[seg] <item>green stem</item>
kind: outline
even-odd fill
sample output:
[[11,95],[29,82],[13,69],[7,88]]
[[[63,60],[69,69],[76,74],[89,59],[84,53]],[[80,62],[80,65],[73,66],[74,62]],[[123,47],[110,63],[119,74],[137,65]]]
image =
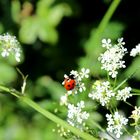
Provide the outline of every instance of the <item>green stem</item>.
[[106,28],[106,27],[110,20],[113,14],[117,8],[120,2],[120,0],[113,0],[113,1],[109,7],[109,8],[102,19],[95,33],[95,37],[94,35],[93,38],[90,39],[95,41],[93,42],[95,43],[91,46],[89,46],[91,49],[91,54],[93,50],[93,46],[96,45],[94,46],[101,44],[98,42],[100,42],[102,35],[102,34]]
[[[0,86],[0,90],[2,90],[11,94],[18,98],[20,101],[25,103],[35,110],[40,113],[44,116],[57,124],[59,124],[72,132],[78,136],[79,136],[84,139],[89,140],[96,140],[98,139],[94,137],[87,133],[83,132],[76,128],[70,125],[61,119],[56,116],[50,112],[46,110],[41,107],[36,103],[27,97],[26,96],[21,96],[17,95],[17,93],[13,91],[15,90],[10,90],[10,89],[3,86]],[[22,93],[20,94],[22,95]]]
[[103,132],[105,132],[111,137],[113,138],[111,139],[117,140],[109,133],[97,123],[92,121],[92,124]]
[[103,132],[105,132],[105,131],[99,124],[94,121],[92,121],[93,126],[97,127],[99,129]]
[[103,31],[104,31],[107,25],[113,14],[118,6],[120,2],[120,0],[113,0],[113,1],[110,6],[108,10],[104,16],[102,20],[99,25],[97,32],[97,35],[96,35],[98,39],[99,36],[100,38]]
[[115,88],[117,80],[117,77],[115,77],[113,88]]
[[137,69],[133,72],[133,73],[120,83],[114,90],[115,91],[119,89],[123,84],[131,78],[132,78],[135,73],[136,73]]
[[127,130],[125,126],[123,128],[126,132],[128,135],[132,136],[132,134]]
[[125,103],[134,108],[134,106],[128,102],[126,100]]
[[140,89],[134,89],[133,87],[132,92],[139,93],[140,93]]
[[132,93],[132,95],[136,95],[139,96],[140,94],[140,93]]
[[110,77],[107,71],[107,78],[110,83]]
[[[91,31],[91,36],[87,42],[86,45],[86,54],[87,52],[85,60],[87,61],[87,64],[86,64],[88,68],[92,70],[93,68],[93,63],[96,64],[97,62],[95,61],[95,57],[96,59],[101,51],[101,48],[100,47],[94,51],[94,47],[96,46],[100,46],[101,44],[101,39],[103,35],[103,33],[105,30],[111,18],[118,6],[121,1],[122,0],[113,0],[107,11],[101,21],[99,25],[96,30]],[[98,71],[98,68],[97,69]]]
[[[124,81],[121,82],[114,90],[114,91],[118,90],[125,82],[128,81],[129,79],[132,78],[134,74],[134,76],[138,69],[139,69],[140,67],[137,68],[134,72],[125,79],[124,79]],[[139,91],[140,92],[140,90],[137,89],[137,91]],[[136,89],[135,89],[136,90]]]

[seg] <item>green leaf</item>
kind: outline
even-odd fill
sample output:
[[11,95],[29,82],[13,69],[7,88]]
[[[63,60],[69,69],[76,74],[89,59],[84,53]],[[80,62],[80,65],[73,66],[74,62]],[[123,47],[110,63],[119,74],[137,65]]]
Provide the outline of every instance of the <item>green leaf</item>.
[[[140,57],[136,57],[132,62],[132,64],[126,69],[125,74],[126,77],[130,76],[135,70],[136,72],[136,73],[132,76],[138,80],[140,80]],[[137,70],[138,71],[136,71],[136,70]]]
[[71,15],[72,12],[70,8],[67,4],[60,4],[58,5],[57,5],[51,8],[49,11],[47,19],[48,20],[48,24],[50,24],[50,26],[54,26],[54,27],[58,25],[63,17],[63,16],[67,16]]
[[36,11],[37,15],[41,15],[39,16],[44,15],[45,11],[48,11],[49,7],[54,3],[54,0],[40,0],[39,2],[38,0],[37,6],[37,10]]
[[61,21],[63,17],[63,16],[67,16],[71,14],[71,9],[68,5],[64,3],[51,6],[54,1],[52,0],[42,0],[38,2],[37,5],[36,12],[35,10],[34,16],[31,16],[26,18],[21,21],[21,27],[19,33],[20,41],[27,44],[33,44],[36,40],[38,38],[42,41],[48,43],[54,44],[57,42],[58,38],[57,30],[55,28]]
[[42,24],[41,22],[42,27],[40,28],[38,32],[38,36],[40,40],[47,43],[48,42],[52,44],[55,44],[56,43],[58,39],[58,35],[56,30],[54,30],[56,29],[50,26],[47,25],[49,24]]
[[47,4],[47,1],[41,0],[43,1],[39,1],[37,4],[36,15],[39,17],[46,19],[48,15],[49,7]]
[[[87,53],[88,57],[90,55],[95,58],[99,56],[99,53],[104,49],[101,46],[101,39],[99,44],[97,43],[96,45],[95,40],[96,30],[93,28],[91,32],[90,38],[89,38],[85,44],[85,49]],[[102,39],[103,38],[109,38],[117,40],[115,39],[121,36],[119,35],[121,35],[123,30],[124,30],[124,25],[120,23],[116,22],[110,22],[106,27],[100,38]]]
[[11,66],[5,63],[1,62],[0,63],[0,83],[6,84],[14,81],[15,80],[17,75],[15,69]]
[[35,42],[37,38],[38,30],[39,26],[36,21],[38,19],[35,17],[29,17],[23,21],[22,22],[21,29],[20,27],[19,35],[20,41],[27,44],[31,44]]
[[116,38],[120,38],[124,29],[125,29],[125,25],[123,23],[115,21],[111,22],[107,25],[107,26],[102,36],[104,38],[111,38],[112,40],[116,40]]
[[47,76],[44,76],[40,78],[37,80],[37,85],[41,86],[40,87],[40,89],[44,87],[45,88],[45,92],[48,91],[49,93],[53,93],[51,95],[53,99],[57,100],[58,101],[61,95],[65,93],[65,91],[62,85],[60,85],[62,84],[54,81],[53,82],[53,78],[52,80],[51,78]]
[[12,19],[14,20],[14,21],[18,23],[20,19],[20,14],[21,6],[19,1],[17,0],[13,0],[15,1],[12,1],[11,5],[12,3],[11,8]]

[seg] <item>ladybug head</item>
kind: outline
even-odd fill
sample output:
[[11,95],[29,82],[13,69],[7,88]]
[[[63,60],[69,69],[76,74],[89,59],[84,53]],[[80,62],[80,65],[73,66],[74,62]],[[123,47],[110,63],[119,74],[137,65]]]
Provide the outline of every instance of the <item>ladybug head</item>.
[[76,77],[72,74],[70,75],[69,76],[70,79],[76,79],[73,77]]

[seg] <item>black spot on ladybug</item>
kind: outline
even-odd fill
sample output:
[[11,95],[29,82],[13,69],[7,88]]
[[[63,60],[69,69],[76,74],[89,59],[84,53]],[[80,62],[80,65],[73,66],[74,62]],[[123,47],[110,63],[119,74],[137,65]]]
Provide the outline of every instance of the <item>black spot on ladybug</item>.
[[74,86],[76,84],[73,83],[72,85]]
[[70,87],[70,85],[66,85],[69,87]]

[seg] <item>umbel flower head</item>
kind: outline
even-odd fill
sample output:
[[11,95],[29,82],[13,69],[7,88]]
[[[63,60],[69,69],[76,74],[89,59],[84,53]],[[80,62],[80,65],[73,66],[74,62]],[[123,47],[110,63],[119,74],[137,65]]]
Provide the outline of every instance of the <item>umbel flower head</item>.
[[118,69],[123,68],[125,68],[126,67],[124,63],[126,62],[122,60],[124,55],[127,53],[127,49],[123,47],[125,43],[124,41],[123,43],[123,38],[119,38],[118,41],[118,43],[113,45],[111,43],[111,39],[106,39],[108,40],[104,39],[102,41],[102,47],[106,48],[106,50],[103,54],[102,53],[98,59],[102,64],[101,70],[102,69],[106,70],[111,77],[114,78],[116,77],[118,73]]
[[117,101],[118,100],[121,100],[126,101],[127,98],[132,97],[132,93],[131,95],[130,92],[132,89],[131,87],[125,87],[124,89],[120,90],[118,90],[118,92],[116,96]]
[[112,86],[111,85],[109,81],[102,81],[96,80],[98,81],[95,81],[92,87],[92,91],[90,92],[88,96],[93,100],[95,100],[99,102],[102,106],[106,106],[108,108],[110,104],[112,99],[116,100],[125,101],[129,98],[133,96],[132,95],[130,92],[131,92],[131,87],[125,87],[125,88],[120,90],[114,91]]
[[135,110],[132,111],[132,116],[131,114],[130,118],[134,119],[135,123],[133,124],[135,125],[139,124],[140,120],[140,107],[135,106]]
[[85,122],[88,118],[89,117],[89,113],[85,112],[87,111],[81,111],[85,108],[85,104],[84,101],[81,101],[77,103],[77,106],[75,106],[72,104],[68,104],[68,110],[67,121],[69,124],[78,128],[81,130],[83,130],[85,126]]
[[123,134],[122,130],[125,124],[126,126],[128,122],[128,119],[127,119],[121,115],[117,112],[116,111],[113,115],[111,114],[106,114],[107,119],[108,123],[107,121],[108,124],[107,131],[111,133],[114,133],[116,136],[116,138],[121,138],[119,137]]
[[13,54],[17,62],[20,62],[21,51],[19,42],[18,41],[15,36],[12,36],[7,33],[8,34],[0,35],[0,52],[2,57],[7,57],[11,54],[12,56]]
[[114,94],[113,90],[111,90],[110,82],[108,81],[96,81],[93,85],[91,93],[90,92],[88,96],[94,100],[97,100],[102,106],[106,106],[109,105],[111,98],[115,96],[115,92]]

